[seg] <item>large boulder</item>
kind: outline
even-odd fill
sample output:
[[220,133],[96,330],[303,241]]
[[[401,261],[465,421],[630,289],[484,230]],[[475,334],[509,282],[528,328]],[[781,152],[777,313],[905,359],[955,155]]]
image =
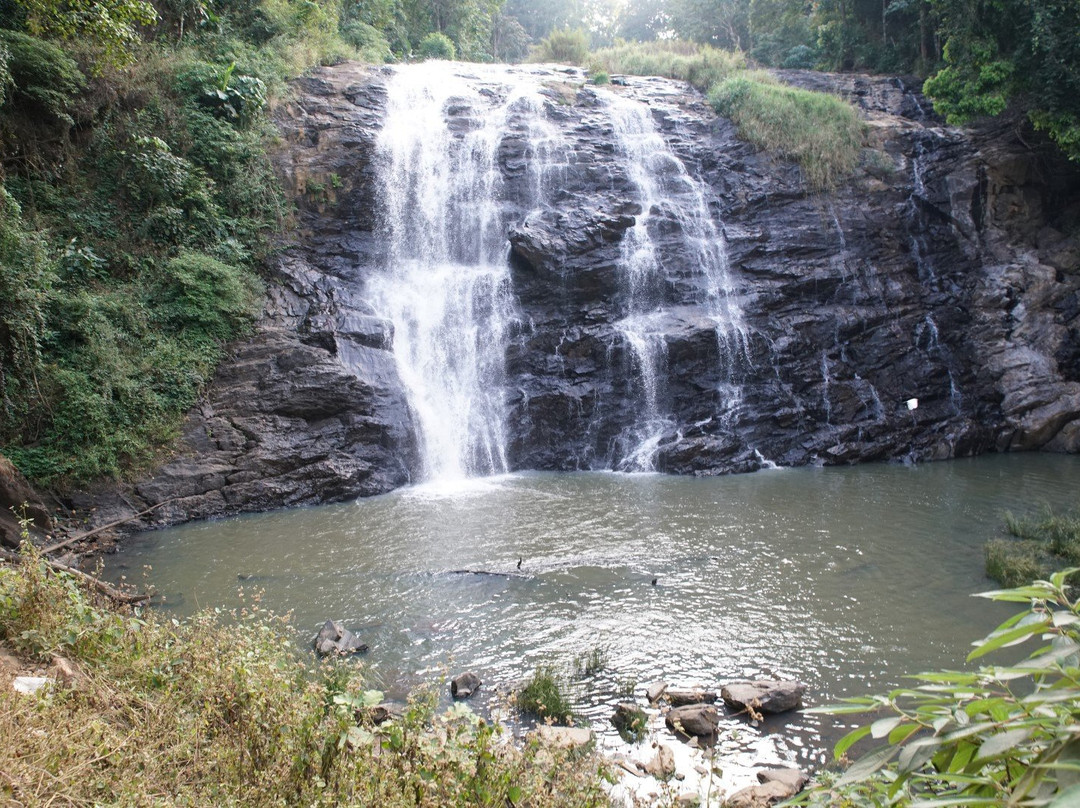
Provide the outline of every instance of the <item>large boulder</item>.
[[719,722],[719,714],[714,706],[702,704],[673,708],[667,712],[665,720],[668,727],[677,735],[687,737],[692,736],[708,738],[716,735]]
[[789,711],[802,706],[802,697],[806,690],[806,685],[796,681],[754,680],[756,681],[732,683],[722,688],[721,695],[725,703],[732,709],[774,714]]

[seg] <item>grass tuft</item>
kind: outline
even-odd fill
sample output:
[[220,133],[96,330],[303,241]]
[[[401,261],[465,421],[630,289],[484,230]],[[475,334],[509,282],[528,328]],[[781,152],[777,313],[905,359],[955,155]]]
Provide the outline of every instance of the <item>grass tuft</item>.
[[818,190],[834,187],[856,167],[863,140],[863,125],[853,107],[838,97],[785,86],[763,71],[749,71],[724,80],[709,91],[708,98],[715,110],[735,122],[740,137],[758,146],[799,162],[806,183],[811,189]]
[[745,57],[742,53],[727,52],[710,46],[676,40],[645,42],[624,42],[592,52],[589,63],[591,71],[612,74],[651,75],[687,81],[703,92],[734,73],[747,67]]
[[1066,567],[1080,566],[1080,510],[1056,515],[1047,506],[1036,515],[1019,517],[1011,513],[1005,515],[1005,528],[1012,538],[1000,538],[989,541],[986,546],[986,571],[990,577],[1007,587],[1017,587],[1037,579],[1045,580],[1054,572]]
[[518,709],[525,714],[541,720],[548,720],[558,723],[569,723],[573,717],[573,710],[562,679],[552,666],[540,666],[525,683],[517,695],[516,702]]

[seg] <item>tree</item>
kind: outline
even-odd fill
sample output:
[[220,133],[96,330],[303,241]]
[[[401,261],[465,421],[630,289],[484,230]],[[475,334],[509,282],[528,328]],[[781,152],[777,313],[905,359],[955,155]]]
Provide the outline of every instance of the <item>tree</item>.
[[933,0],[945,44],[943,50],[945,66],[925,82],[924,90],[934,101],[935,107],[952,124],[962,124],[982,115],[998,115],[1014,100],[1024,108],[1035,126],[1047,132],[1071,159],[1080,160],[1080,4],[1073,0],[1040,0],[1039,4],[1020,0]]

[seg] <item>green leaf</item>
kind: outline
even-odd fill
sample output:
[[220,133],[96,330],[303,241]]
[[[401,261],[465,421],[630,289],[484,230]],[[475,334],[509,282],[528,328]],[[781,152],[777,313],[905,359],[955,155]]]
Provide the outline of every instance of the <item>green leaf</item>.
[[897,747],[887,746],[862,757],[846,770],[844,774],[835,784],[839,787],[860,782],[865,780],[885,766],[898,752]]
[[888,742],[893,745],[898,745],[904,743],[910,736],[923,728],[919,724],[913,723],[899,726],[891,732],[888,737]]
[[1010,752],[1031,735],[1032,731],[1026,728],[1016,728],[990,737],[982,744],[975,758],[976,761],[983,761],[998,757]]
[[1076,784],[1059,793],[1051,803],[1046,808],[1076,808],[1080,803],[1080,784]]
[[941,744],[940,739],[931,737],[917,739],[903,748],[898,759],[898,767],[901,772],[911,772],[920,768],[929,761]]
[[834,747],[834,757],[839,760],[853,744],[871,733],[871,726],[862,726],[846,734]]
[[874,739],[880,739],[888,735],[903,721],[902,717],[896,716],[879,719],[873,722],[870,729],[871,735]]
[[1044,600],[1053,599],[1055,594],[1052,588],[1048,586],[1031,585],[1014,589],[998,590],[979,593],[973,596],[1001,601],[1012,602],[1029,602],[1033,600]]
[[1047,621],[1044,615],[1031,614],[1027,616],[1034,619],[1023,620],[1015,627],[1005,631],[993,633],[983,641],[966,657],[969,662],[995,650],[1021,642],[1033,635],[1040,634],[1047,626]]
[[507,798],[512,805],[517,805],[522,800],[523,794],[522,789],[516,785],[509,786],[507,793]]

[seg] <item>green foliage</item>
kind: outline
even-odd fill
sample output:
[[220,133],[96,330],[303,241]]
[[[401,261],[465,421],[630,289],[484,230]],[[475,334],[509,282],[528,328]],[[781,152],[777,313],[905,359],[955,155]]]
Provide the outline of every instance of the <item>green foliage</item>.
[[139,38],[139,26],[150,26],[157,21],[157,14],[152,4],[143,0],[40,0],[20,0],[20,4],[25,11],[27,29],[34,35],[81,43],[100,51],[102,61],[114,65],[124,65],[134,60]]
[[747,72],[726,80],[709,91],[709,101],[718,112],[732,119],[738,127],[739,136],[757,145],[798,161],[809,188],[819,189],[832,187],[853,170],[857,163],[863,139],[863,125],[853,108],[839,98],[821,93],[815,93],[781,85],[767,73]]
[[1045,579],[1058,569],[1080,565],[1080,514],[1074,512],[1055,516],[1048,507],[1037,516],[1017,517],[1010,513],[1006,514],[1005,525],[1012,539],[994,539],[986,544],[986,567],[988,575],[1004,586],[1016,586],[1036,578]]
[[0,45],[5,51],[8,94],[8,104],[17,106],[25,112],[44,114],[54,121],[70,126],[74,124],[72,114],[78,95],[85,88],[86,80],[74,60],[58,47],[52,44],[16,31],[0,31]]
[[341,34],[343,39],[357,50],[358,54],[363,61],[377,64],[386,62],[392,59],[392,52],[389,42],[382,32],[373,26],[359,20],[354,20],[342,26]]
[[552,666],[539,666],[517,693],[516,704],[520,711],[541,720],[566,723],[572,719],[573,712],[565,686],[557,671]]
[[457,57],[454,43],[444,34],[437,32],[432,32],[423,37],[417,48],[417,55],[424,60],[432,59],[453,60]]
[[0,185],[0,298],[4,303],[0,310],[0,426],[22,422],[32,401],[39,397],[38,378],[41,371],[41,343],[46,330],[45,309],[49,291],[54,283],[53,266],[46,256],[43,240],[24,226],[19,205],[4,188]]
[[645,739],[648,733],[648,716],[644,710],[639,706],[629,713],[616,712],[614,721],[615,727],[621,738],[628,743],[637,743]]
[[374,727],[369,709],[382,695],[366,688],[361,670],[340,662],[317,666],[293,645],[294,631],[282,620],[254,606],[235,613],[205,612],[183,623],[154,614],[120,614],[86,594],[70,577],[53,573],[29,550],[19,566],[0,566],[0,641],[29,659],[45,661],[61,653],[79,668],[78,686],[52,685],[44,697],[27,697],[6,689],[0,693],[0,762],[0,800],[37,805],[61,801],[72,804],[141,805],[152,795],[154,805],[305,806],[367,805],[403,807],[532,805],[538,808],[606,806],[599,759],[531,745],[521,751],[506,743],[500,726],[482,722],[463,705],[439,715],[429,689],[413,695],[403,717]]
[[588,34],[582,29],[567,29],[553,31],[536,46],[531,56],[531,60],[535,62],[542,62],[561,63],[575,65],[585,65],[589,58],[589,41]]
[[244,329],[254,318],[261,290],[253,277],[240,268],[227,264],[201,253],[185,252],[169,261],[157,286],[151,293],[153,319],[175,334],[194,331],[197,336],[223,341],[231,338]]
[[610,84],[610,76],[606,71],[602,70],[592,71],[589,79],[590,83],[600,86]]
[[1073,805],[1080,790],[1080,745],[1076,732],[1080,701],[1080,601],[1069,598],[1067,579],[1080,571],[1074,567],[1023,587],[986,593],[981,596],[1000,601],[1024,603],[1029,607],[1009,619],[976,645],[967,661],[977,660],[999,649],[1041,639],[1040,645],[1018,664],[980,667],[976,671],[924,673],[912,678],[919,683],[878,697],[847,699],[843,704],[811,711],[835,715],[878,713],[881,717],[848,733],[834,748],[840,760],[855,743],[867,737],[886,744],[859,757],[833,785],[814,787],[793,800],[792,805]]
[[998,115],[1013,101],[1019,102],[1037,128],[1045,130],[1070,159],[1080,159],[1080,5],[1071,0],[1047,0],[1035,4],[1020,0],[932,0],[940,20],[940,34],[945,42],[943,50],[944,67],[926,81],[923,89],[934,101],[935,109],[954,124],[962,124],[982,115]]

